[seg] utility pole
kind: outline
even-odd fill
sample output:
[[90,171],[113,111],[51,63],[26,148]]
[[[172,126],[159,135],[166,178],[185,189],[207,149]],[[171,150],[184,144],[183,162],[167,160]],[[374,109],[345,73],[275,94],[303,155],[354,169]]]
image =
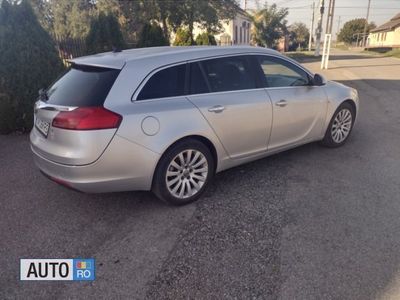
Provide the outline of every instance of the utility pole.
[[328,13],[327,18],[326,28],[325,32],[326,34],[330,34],[332,33],[332,29],[334,16],[335,0],[330,0],[329,3]]
[[328,11],[327,17],[326,21],[325,34],[329,34],[329,30],[331,18],[331,14],[332,0],[329,0]]
[[369,16],[370,10],[371,0],[368,0],[368,5],[366,19],[363,33],[363,37],[362,46],[365,47],[366,45],[367,32]]
[[319,56],[320,52],[320,47],[322,31],[322,25],[324,10],[324,0],[320,0],[319,7],[319,14],[317,26],[316,31],[316,47],[315,51],[314,56]]
[[314,27],[315,11],[315,3],[313,0],[312,9],[312,15],[310,29],[309,36],[308,51],[311,51],[312,46],[312,42]]
[[327,69],[329,60],[331,44],[332,36],[332,31],[334,15],[335,4],[335,0],[329,0],[329,4],[326,27],[324,41],[323,51],[321,63],[321,69]]

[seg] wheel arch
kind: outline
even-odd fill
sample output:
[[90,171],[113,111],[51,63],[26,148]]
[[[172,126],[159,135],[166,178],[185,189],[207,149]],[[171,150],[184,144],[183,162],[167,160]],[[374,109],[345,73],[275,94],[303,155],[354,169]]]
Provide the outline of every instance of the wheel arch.
[[214,161],[214,168],[213,172],[215,173],[217,169],[218,163],[218,154],[215,146],[211,141],[211,140],[206,137],[199,135],[193,134],[195,135],[188,135],[180,138],[176,140],[167,147],[163,152],[158,159],[156,166],[154,170],[152,182],[152,187],[154,184],[154,180],[155,176],[154,175],[157,171],[159,167],[161,159],[162,159],[165,154],[166,153],[174,146],[179,143],[184,142],[182,141],[193,139],[191,140],[196,140],[204,144],[210,151]]
[[357,107],[356,103],[353,99],[349,98],[344,98],[344,100],[340,101],[332,101],[328,107],[324,125],[323,129],[321,132],[322,137],[324,136],[331,120],[333,117],[336,111],[342,104],[347,103],[353,107],[355,115],[355,120],[358,112],[357,111]]
[[343,101],[338,107],[343,104],[345,103],[349,103],[352,107],[354,111],[355,115],[354,117],[356,118],[358,112],[357,111],[357,107],[355,101],[352,99],[347,99]]

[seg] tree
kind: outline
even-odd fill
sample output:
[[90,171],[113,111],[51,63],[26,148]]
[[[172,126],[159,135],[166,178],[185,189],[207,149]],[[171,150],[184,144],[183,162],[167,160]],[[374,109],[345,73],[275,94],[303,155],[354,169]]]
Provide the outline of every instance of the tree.
[[54,17],[52,9],[52,6],[50,2],[46,0],[29,0],[29,2],[34,10],[35,13],[38,19],[38,20],[44,29],[49,32],[53,32],[54,22]]
[[309,31],[307,27],[304,23],[301,22],[297,22],[288,27],[289,35],[289,49],[290,51],[294,51],[300,48],[306,48],[308,44],[309,38]]
[[182,27],[186,27],[189,34],[190,45],[194,43],[193,32],[195,24],[198,24],[201,28],[205,29],[209,32],[218,32],[222,26],[221,21],[234,17],[238,11],[238,7],[235,0],[216,0],[212,1],[202,0],[180,0],[179,5],[175,5],[173,10],[169,12],[169,16],[168,20],[175,32]]
[[53,23],[53,32],[58,36],[66,38],[84,38],[88,34],[90,27],[90,21],[93,14],[93,10],[94,6],[93,1],[89,0],[54,0],[50,2],[54,20]]
[[176,46],[191,46],[196,44],[193,38],[188,29],[180,28],[179,28],[176,33],[175,39],[173,45]]
[[[356,42],[358,38],[360,41],[362,38],[362,34],[363,34],[366,21],[366,19],[362,18],[357,18],[359,19],[354,19],[347,22],[344,25],[340,31],[338,35],[338,41],[343,42],[350,44]],[[377,26],[372,22],[368,24],[367,29],[367,34],[370,33],[368,32]],[[358,37],[357,36],[358,33]]]
[[168,41],[170,37],[168,22],[168,19],[173,11],[175,10],[176,5],[177,4],[171,1],[159,0],[153,0],[154,5],[153,10],[154,8],[154,15],[153,17],[158,20],[162,24],[162,28],[164,36]]
[[197,36],[195,41],[197,45],[217,45],[215,38],[213,35],[206,32],[205,32],[203,33],[202,33]]
[[269,6],[265,4],[264,8],[260,10],[255,14],[253,18],[254,24],[253,37],[253,41],[258,45],[272,48],[276,45],[280,38],[282,38],[287,32],[287,22],[286,18],[289,12],[287,8],[278,8],[276,4]]
[[110,14],[112,14],[118,18],[122,13],[121,7],[119,1],[117,0],[96,0],[95,3],[95,7],[99,13]]
[[40,24],[31,6],[27,0],[23,0],[19,2],[14,2],[2,0],[0,11],[0,120],[0,133],[7,133],[15,130],[26,131],[31,128],[33,121],[33,104],[37,98],[39,89],[47,87],[57,76],[63,70],[63,66],[57,52],[53,41],[49,35]]
[[138,41],[140,37],[140,34],[145,24],[152,23],[152,21],[159,21],[158,12],[158,8],[156,4],[157,1],[168,3],[173,6],[173,1],[157,0],[123,0],[125,1],[117,0],[91,0],[93,3],[98,13],[112,14],[116,16],[118,20],[125,40],[128,41]]
[[96,53],[110,51],[114,48],[121,49],[125,48],[126,45],[117,19],[111,14],[107,15],[101,12],[98,17],[93,17],[90,26],[90,30],[86,38],[86,45],[88,53]]
[[[139,29],[133,29],[129,27],[132,18],[138,19],[137,15],[141,12],[136,8],[137,2],[130,1],[110,0],[95,0],[95,8],[96,12],[94,13],[98,16],[101,12],[107,15],[110,14],[116,17],[117,19],[124,37],[124,40],[130,40],[132,34],[136,34],[135,30]],[[143,22],[141,19],[137,21]]]
[[164,46],[168,46],[169,42],[164,35],[163,31],[159,25],[155,24],[156,23],[150,24],[149,23],[144,25],[141,32],[139,36],[139,40],[137,46],[138,47],[145,47]]

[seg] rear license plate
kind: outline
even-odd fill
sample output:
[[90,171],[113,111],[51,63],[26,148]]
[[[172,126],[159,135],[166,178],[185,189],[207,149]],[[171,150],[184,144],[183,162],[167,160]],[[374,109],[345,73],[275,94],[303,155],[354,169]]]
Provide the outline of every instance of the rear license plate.
[[35,125],[38,130],[46,137],[47,137],[50,125],[50,123],[48,122],[46,122],[38,118],[36,118],[36,122]]

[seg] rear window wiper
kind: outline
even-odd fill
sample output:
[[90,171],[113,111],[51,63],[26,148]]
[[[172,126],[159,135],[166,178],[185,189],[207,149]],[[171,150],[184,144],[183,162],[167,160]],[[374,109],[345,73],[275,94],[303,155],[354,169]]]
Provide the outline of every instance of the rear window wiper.
[[39,100],[43,101],[47,101],[49,99],[48,95],[47,90],[46,90],[43,88],[42,88],[38,91],[39,95]]

